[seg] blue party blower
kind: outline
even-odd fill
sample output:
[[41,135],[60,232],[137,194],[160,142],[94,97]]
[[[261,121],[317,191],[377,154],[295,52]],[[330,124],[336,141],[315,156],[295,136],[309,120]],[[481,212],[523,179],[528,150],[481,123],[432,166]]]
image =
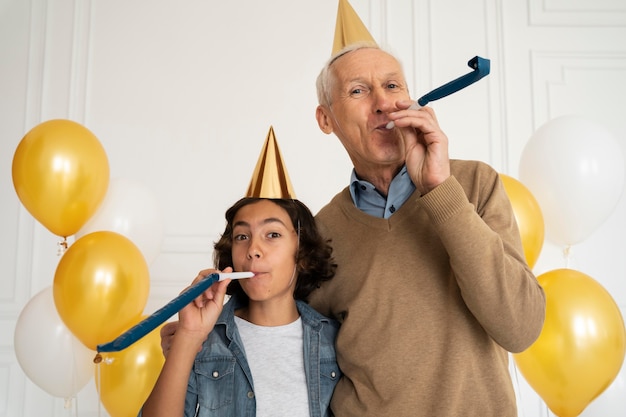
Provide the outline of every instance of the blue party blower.
[[[490,73],[490,60],[477,56],[468,61],[468,66],[474,69],[473,71],[449,82],[435,89],[421,97],[412,105],[408,108],[416,110],[427,105],[430,101],[434,101],[440,99],[456,92],[476,82]],[[389,122],[386,127],[390,129],[395,126],[394,122]]]
[[[254,274],[251,272],[233,272],[229,273],[212,273],[188,288],[167,304],[110,342],[97,345],[97,353],[110,352],[116,352],[125,349],[149,333],[182,309],[216,282],[227,279],[234,279],[251,278]],[[101,356],[97,355],[95,361],[96,363],[102,360]]]

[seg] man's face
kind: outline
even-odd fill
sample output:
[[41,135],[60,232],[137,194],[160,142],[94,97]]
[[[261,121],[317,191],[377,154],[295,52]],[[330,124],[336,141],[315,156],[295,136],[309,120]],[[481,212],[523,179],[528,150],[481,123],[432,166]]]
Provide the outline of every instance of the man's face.
[[410,98],[401,66],[395,58],[378,49],[364,48],[346,54],[335,61],[332,66],[331,101],[330,111],[326,110],[332,131],[336,134],[347,151],[358,174],[366,177],[382,168],[396,168],[404,164],[404,146],[399,128],[389,130],[385,127],[389,121],[387,114],[397,110],[395,103],[399,100],[406,100]]

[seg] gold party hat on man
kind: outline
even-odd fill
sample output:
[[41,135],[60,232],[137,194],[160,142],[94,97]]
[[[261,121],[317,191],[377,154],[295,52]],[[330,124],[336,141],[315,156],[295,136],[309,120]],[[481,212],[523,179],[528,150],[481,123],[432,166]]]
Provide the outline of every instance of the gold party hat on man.
[[245,197],[287,199],[296,199],[295,194],[284,163],[272,126],[271,125],[257,163],[247,192]]
[[332,54],[333,55],[348,45],[359,42],[371,42],[377,44],[355,11],[347,0],[339,0],[334,40]]

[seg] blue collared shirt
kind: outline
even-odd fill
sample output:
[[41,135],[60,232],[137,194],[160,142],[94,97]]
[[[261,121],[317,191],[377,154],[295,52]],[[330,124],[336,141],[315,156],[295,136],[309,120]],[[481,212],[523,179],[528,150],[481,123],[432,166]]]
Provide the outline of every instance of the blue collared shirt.
[[352,171],[350,192],[355,206],[362,211],[373,216],[387,219],[404,204],[416,188],[412,182],[408,173],[405,165],[401,170],[393,179],[390,185],[388,195],[386,198],[375,189],[374,185],[367,181],[358,179],[354,168]]

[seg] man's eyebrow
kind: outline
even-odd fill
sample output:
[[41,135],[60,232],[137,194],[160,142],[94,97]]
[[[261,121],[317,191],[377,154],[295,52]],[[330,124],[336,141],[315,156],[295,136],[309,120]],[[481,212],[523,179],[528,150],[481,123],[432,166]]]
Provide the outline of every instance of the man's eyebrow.
[[388,79],[404,79],[402,72],[398,71],[395,71],[385,74],[385,78]]
[[[394,71],[390,72],[383,75],[383,79],[386,80],[393,79],[397,79],[401,81],[404,81],[404,77],[401,71]],[[345,81],[347,83],[357,83],[364,82],[365,78],[362,76],[357,76],[352,78]]]

